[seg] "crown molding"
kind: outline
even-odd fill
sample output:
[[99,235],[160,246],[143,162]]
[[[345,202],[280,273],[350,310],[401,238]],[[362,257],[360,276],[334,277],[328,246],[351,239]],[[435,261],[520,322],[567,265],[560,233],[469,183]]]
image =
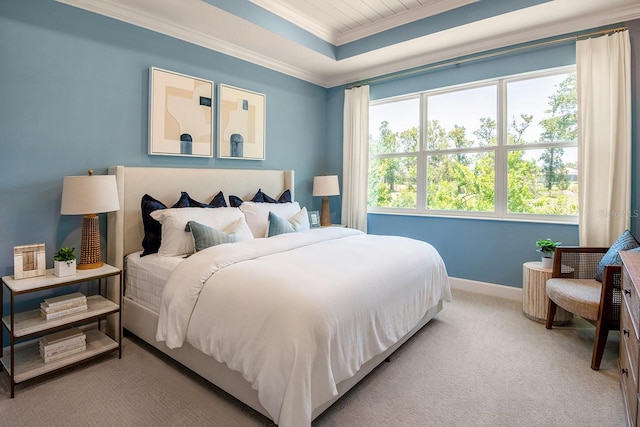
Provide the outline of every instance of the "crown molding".
[[[414,68],[451,60],[471,55],[525,43],[528,43],[605,26],[616,24],[631,20],[640,19],[640,10],[634,6],[630,6],[607,11],[596,16],[585,16],[548,25],[534,27],[527,31],[519,31],[482,39],[452,47],[447,47],[438,51],[434,51],[426,55],[417,55],[403,60],[342,74],[326,80],[327,87],[334,87],[372,79],[408,70]],[[384,51],[374,53],[383,57]]]
[[[60,2],[157,32],[219,52],[326,88],[375,78],[384,75],[396,73],[413,68],[449,60],[481,52],[582,31],[640,18],[640,9],[635,5],[619,8],[547,25],[532,26],[532,28],[489,37],[479,37],[470,42],[461,43],[434,51],[420,49],[420,39],[406,42],[416,44],[417,48],[412,50],[419,53],[403,59],[388,60],[389,49],[397,49],[398,45],[380,49],[342,61],[334,61],[335,66],[334,70],[321,73],[298,67],[231,43],[193,29],[160,19],[112,0],[104,0],[97,2],[93,0],[55,0]],[[364,65],[353,71],[339,71],[346,67],[348,63],[358,64],[362,60]],[[426,40],[440,35],[432,34],[423,38]],[[318,54],[309,50],[310,55]],[[446,37],[446,29],[441,36]]]
[[271,0],[249,0],[254,4],[290,22],[304,30],[321,39],[334,45],[335,46],[339,35],[338,31],[332,27],[324,25],[308,17],[307,15],[299,13],[296,9],[292,9],[278,2]]
[[271,58],[204,33],[170,22],[165,21],[142,13],[138,10],[107,0],[96,2],[89,0],[56,0],[56,1],[85,10],[166,35],[255,64],[305,81],[325,87],[327,83],[326,78],[320,75]]

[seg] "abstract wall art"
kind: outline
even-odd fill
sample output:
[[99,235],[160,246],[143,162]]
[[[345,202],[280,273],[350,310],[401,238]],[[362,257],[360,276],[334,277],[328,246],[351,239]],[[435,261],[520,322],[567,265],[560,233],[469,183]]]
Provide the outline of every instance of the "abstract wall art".
[[149,155],[156,155],[206,157],[213,157],[214,82],[174,72],[151,67],[150,71],[149,122]]
[[236,159],[265,160],[265,118],[266,114],[265,95],[226,85],[220,83],[218,93],[219,98],[218,143],[218,158]]

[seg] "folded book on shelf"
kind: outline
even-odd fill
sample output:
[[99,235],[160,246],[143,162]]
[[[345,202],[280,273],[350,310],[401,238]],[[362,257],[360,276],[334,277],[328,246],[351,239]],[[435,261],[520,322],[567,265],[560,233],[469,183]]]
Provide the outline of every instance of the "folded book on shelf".
[[49,308],[72,303],[73,302],[82,301],[82,300],[86,301],[86,296],[79,292],[74,292],[74,293],[62,295],[56,297],[48,298],[44,299],[42,305]]
[[44,336],[39,340],[39,349],[41,357],[45,362],[54,360],[86,350],[86,334],[76,327],[68,329]]

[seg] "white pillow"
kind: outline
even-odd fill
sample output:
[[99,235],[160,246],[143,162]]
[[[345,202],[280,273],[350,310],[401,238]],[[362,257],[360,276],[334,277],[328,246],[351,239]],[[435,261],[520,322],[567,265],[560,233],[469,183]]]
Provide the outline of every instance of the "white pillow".
[[252,233],[255,238],[266,237],[268,230],[268,215],[270,211],[280,217],[286,218],[290,218],[300,211],[300,206],[298,202],[278,203],[262,203],[246,201],[241,204],[239,208],[244,214],[247,223]]
[[[158,255],[163,256],[178,256],[186,254],[192,254],[195,250],[192,236],[190,232],[184,231],[188,221],[195,221],[207,226],[223,230],[235,223],[240,219],[244,218],[243,213],[237,208],[226,207],[216,208],[198,208],[173,208],[158,210],[151,213],[151,217],[155,219],[162,224],[162,238],[160,247],[158,251]],[[242,240],[254,237],[249,233],[239,233],[238,240]]]

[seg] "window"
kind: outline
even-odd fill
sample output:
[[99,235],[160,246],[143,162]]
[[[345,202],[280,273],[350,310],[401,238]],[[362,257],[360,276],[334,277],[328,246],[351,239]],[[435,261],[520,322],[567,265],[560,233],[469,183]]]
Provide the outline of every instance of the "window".
[[546,220],[576,221],[578,212],[577,173],[577,102],[575,67],[552,70],[394,98],[372,101],[370,105],[370,151],[368,205],[372,212],[404,212],[422,214],[468,215],[489,217]]

